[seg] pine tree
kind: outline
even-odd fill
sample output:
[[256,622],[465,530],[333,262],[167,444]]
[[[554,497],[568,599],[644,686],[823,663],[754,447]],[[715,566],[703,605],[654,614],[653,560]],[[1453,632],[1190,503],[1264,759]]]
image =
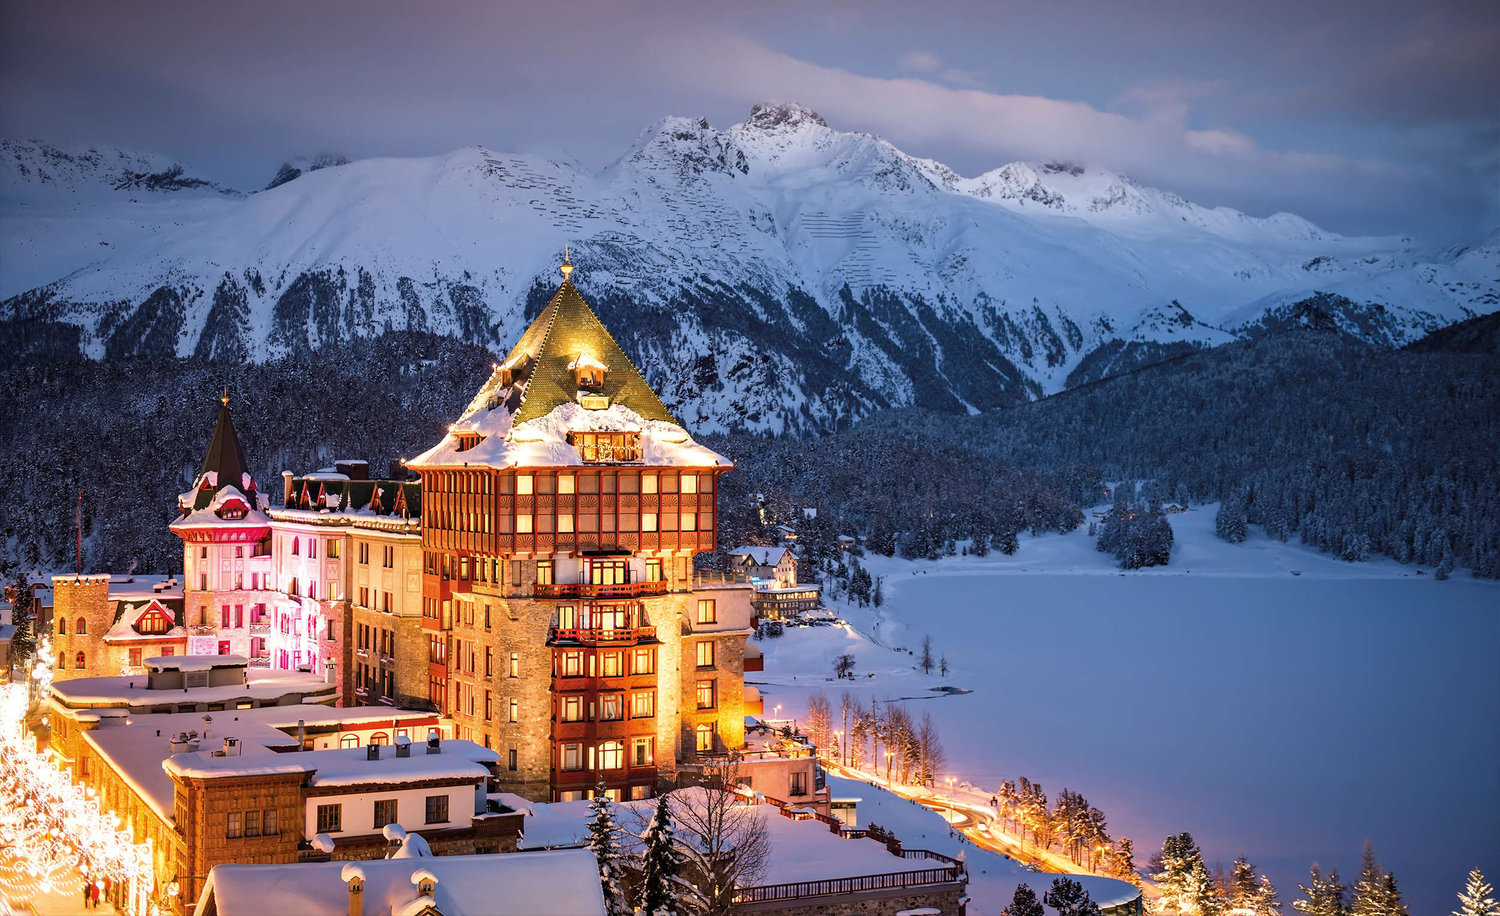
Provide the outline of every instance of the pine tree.
[[1001,916],[1045,916],[1045,911],[1042,904],[1028,884],[1022,883],[1016,887],[1010,904],[1001,910]]
[[619,829],[615,822],[612,803],[608,797],[602,781],[596,788],[594,798],[589,805],[594,814],[588,825],[588,844],[595,854],[599,867],[601,886],[609,916],[631,916],[631,911],[621,883],[621,854],[618,841]]
[[1465,890],[1457,895],[1461,906],[1450,916],[1500,916],[1500,903],[1491,896],[1493,889],[1479,869],[1474,869],[1469,874]]
[[1054,910],[1060,916],[1100,916],[1100,908],[1090,898],[1087,892],[1080,883],[1069,878],[1054,879],[1051,889],[1047,891],[1043,898],[1046,905]]
[[30,584],[24,572],[19,572],[11,587],[13,612],[12,621],[16,628],[12,640],[12,654],[16,661],[23,663],[29,660],[35,652],[35,641],[34,624],[35,608],[34,595]]
[[1292,908],[1306,916],[1347,916],[1346,889],[1340,881],[1336,870],[1331,870],[1325,879],[1318,864],[1314,862],[1311,867],[1309,885],[1298,885],[1305,899],[1293,901]]
[[1195,864],[1202,866],[1201,855],[1190,833],[1185,832],[1165,838],[1159,857],[1159,866],[1152,876],[1162,892],[1159,903],[1162,910],[1184,912],[1188,902],[1189,881]]
[[675,832],[667,797],[663,795],[658,797],[653,816],[642,837],[644,846],[640,889],[636,906],[640,916],[676,916],[679,912],[690,908],[682,905],[686,884],[679,873],[686,857],[681,851]]

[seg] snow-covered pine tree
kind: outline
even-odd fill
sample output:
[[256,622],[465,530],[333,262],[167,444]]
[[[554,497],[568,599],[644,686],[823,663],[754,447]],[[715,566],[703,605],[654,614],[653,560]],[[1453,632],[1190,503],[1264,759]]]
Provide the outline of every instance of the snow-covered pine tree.
[[1069,878],[1058,878],[1053,881],[1051,889],[1046,892],[1043,899],[1047,907],[1051,908],[1060,916],[1100,916],[1100,908],[1090,898],[1088,893],[1080,883]]
[[1221,503],[1215,518],[1215,530],[1218,537],[1230,543],[1242,543],[1248,535],[1248,527],[1246,507],[1243,497],[1238,495],[1228,498]]
[[1500,916],[1500,902],[1492,897],[1493,889],[1479,869],[1473,869],[1469,874],[1465,890],[1457,895],[1460,902],[1460,908],[1452,912],[1451,916]]
[[644,846],[640,889],[637,900],[637,913],[641,916],[678,916],[699,910],[696,893],[680,875],[680,869],[686,857],[679,847],[679,841],[676,837],[667,796],[663,795],[658,797],[652,818],[642,836]]
[[1228,905],[1233,910],[1249,910],[1257,892],[1256,872],[1253,865],[1242,855],[1233,861],[1229,878],[1228,895]]
[[1042,904],[1028,884],[1022,883],[1016,887],[1010,904],[1002,909],[1001,916],[1045,916],[1045,911]]
[[1293,909],[1305,916],[1347,916],[1346,889],[1339,879],[1336,870],[1331,870],[1326,877],[1322,874],[1320,867],[1317,863],[1313,863],[1310,868],[1309,885],[1298,885],[1305,898],[1292,902]]
[[588,845],[593,851],[598,862],[602,890],[609,916],[631,916],[631,908],[626,898],[621,881],[621,853],[618,839],[619,829],[615,821],[612,804],[602,782],[596,787],[594,799],[589,803],[593,814],[588,826]]
[[1160,909],[1165,912],[1183,912],[1187,897],[1189,878],[1195,863],[1202,864],[1201,854],[1190,833],[1184,832],[1177,835],[1168,836],[1164,841],[1158,859],[1159,864],[1151,877],[1157,883],[1161,893],[1158,903]]

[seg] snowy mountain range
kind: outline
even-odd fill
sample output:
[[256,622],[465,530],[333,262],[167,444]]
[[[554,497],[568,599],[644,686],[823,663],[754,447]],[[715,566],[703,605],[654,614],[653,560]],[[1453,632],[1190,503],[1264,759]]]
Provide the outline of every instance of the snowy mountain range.
[[1227,208],[1206,208],[1117,174],[1068,163],[1012,163],[970,179],[869,135],[836,130],[796,105],[757,105],[746,122],[720,130],[699,119],[667,118],[648,128],[623,156],[599,172],[537,156],[468,148],[436,157],[354,161],[326,155],[285,164],[261,191],[238,192],[162,157],[105,149],[61,150],[34,142],[0,142],[0,323],[97,358],[143,355],[262,360],[392,330],[423,330],[505,350],[555,289],[562,248],[571,245],[577,284],[674,411],[693,428],[825,429],[884,406],[915,404],[942,410],[982,410],[1053,391],[1192,347],[1213,345],[1289,324],[1324,324],[1381,344],[1400,344],[1469,316],[1500,310],[1500,231],[1468,248],[1422,253],[1409,239],[1340,237],[1288,213],[1257,219]]

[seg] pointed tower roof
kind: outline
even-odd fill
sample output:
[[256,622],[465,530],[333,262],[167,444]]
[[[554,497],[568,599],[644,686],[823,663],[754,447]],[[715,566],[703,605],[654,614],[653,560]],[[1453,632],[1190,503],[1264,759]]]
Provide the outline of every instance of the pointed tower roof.
[[564,262],[560,287],[452,425],[442,442],[406,463],[408,468],[558,466],[584,463],[577,437],[602,433],[619,434],[639,443],[638,456],[621,461],[699,467],[729,467],[730,461],[693,441],[570,281],[572,265]]
[[233,487],[250,499],[250,508],[255,508],[254,501],[256,489],[253,479],[249,474],[244,452],[233,425],[227,392],[220,399],[221,405],[212,437],[195,482],[195,490],[191,506],[184,507],[187,512],[205,509],[215,502],[220,491],[227,487]]
[[590,365],[604,369],[600,393],[608,398],[610,403],[628,407],[644,419],[677,423],[627,355],[573,285],[566,277],[548,304],[528,328],[502,365],[513,367],[527,379],[514,423],[521,423],[547,415],[560,404],[575,401],[578,390],[575,368]]

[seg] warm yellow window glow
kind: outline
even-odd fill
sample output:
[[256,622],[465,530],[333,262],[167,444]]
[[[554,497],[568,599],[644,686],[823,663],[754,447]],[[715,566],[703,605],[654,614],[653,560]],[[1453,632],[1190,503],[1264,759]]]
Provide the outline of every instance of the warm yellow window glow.
[[531,495],[534,491],[534,477],[531,475],[518,475],[516,479],[517,485],[517,493],[520,495]]

